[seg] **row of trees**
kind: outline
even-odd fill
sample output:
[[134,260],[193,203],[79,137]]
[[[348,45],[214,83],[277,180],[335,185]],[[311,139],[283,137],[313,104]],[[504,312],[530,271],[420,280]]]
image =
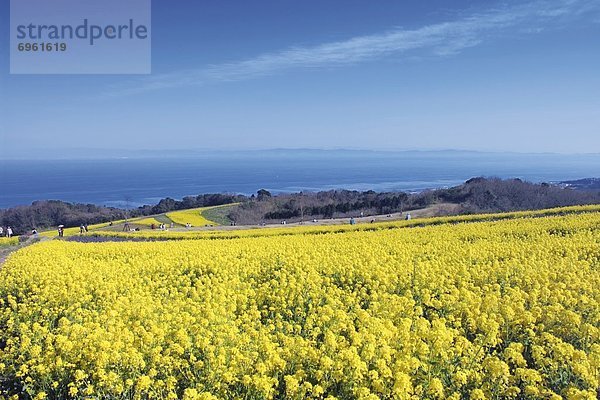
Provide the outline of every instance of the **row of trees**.
[[365,215],[387,214],[423,208],[436,203],[451,203],[461,205],[456,212],[467,213],[511,211],[547,208],[572,205],[600,203],[600,192],[589,190],[582,191],[545,184],[535,184],[516,179],[505,180],[482,178],[473,178],[459,186],[416,193],[334,190],[312,193],[283,194],[274,196],[265,189],[259,190],[256,195],[249,196],[230,194],[207,194],[185,197],[181,200],[166,198],[153,205],[148,205],[131,210],[85,204],[72,204],[60,201],[38,201],[29,206],[17,207],[0,211],[0,226],[11,226],[16,233],[23,234],[34,228],[43,229],[59,225],[76,226],[134,217],[166,213],[170,211],[237,203],[241,204],[230,211],[229,218],[239,224],[254,224],[276,220],[297,220],[355,216],[361,213]]
[[139,216],[152,215],[164,213],[177,210],[182,210],[203,207],[214,206],[245,201],[247,197],[242,195],[228,194],[203,194],[196,196],[189,196],[185,197],[181,200],[177,200],[170,198],[166,198],[159,201],[159,203],[153,206],[147,205],[132,211],[134,216]]
[[98,206],[91,204],[74,204],[55,200],[37,201],[28,206],[20,206],[0,211],[0,226],[10,226],[16,234],[22,234],[30,232],[34,228],[41,229],[52,228],[62,224],[68,227],[77,226],[84,224],[92,224],[149,215],[159,214],[171,211],[224,204],[228,204],[246,200],[245,196],[225,194],[202,194],[204,195],[186,197],[181,200],[167,198],[160,200],[158,204],[152,206],[148,205],[130,210],[108,207]]
[[248,201],[230,212],[230,218],[240,224],[253,224],[273,220],[284,220],[295,221],[316,218],[339,218],[360,215],[377,215],[401,212],[422,208],[438,203],[449,203],[461,205],[455,212],[464,213],[496,212],[539,209],[573,205],[600,203],[600,192],[575,190],[546,184],[535,184],[517,179],[504,180],[495,178],[473,178],[461,185],[451,188],[426,191],[418,193],[379,193],[372,191],[361,192],[357,191],[337,190],[314,193],[300,193],[275,196],[259,195],[255,201]]
[[0,226],[10,226],[16,234],[23,234],[28,232],[34,228],[40,229],[54,227],[60,224],[67,226],[78,226],[81,224],[94,224],[114,220],[125,219],[128,213],[127,210],[108,207],[102,207],[90,204],[73,204],[60,201],[51,200],[47,201],[37,201],[28,206],[20,206],[4,210],[0,210]]
[[528,210],[598,203],[600,202],[600,191],[583,191],[551,185],[546,183],[535,184],[517,179],[503,180],[495,178],[473,178],[461,185],[453,188],[433,191],[433,196],[440,201],[461,204],[463,212],[495,212]]

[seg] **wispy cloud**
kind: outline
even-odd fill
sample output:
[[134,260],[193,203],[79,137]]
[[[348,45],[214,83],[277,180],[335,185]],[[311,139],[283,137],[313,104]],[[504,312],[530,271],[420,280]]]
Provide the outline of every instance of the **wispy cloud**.
[[318,68],[354,64],[391,56],[405,55],[417,51],[437,56],[455,55],[467,48],[479,45],[492,38],[520,32],[520,34],[532,34],[557,25],[570,23],[585,17],[597,20],[600,7],[600,0],[541,0],[509,6],[501,6],[483,11],[461,16],[450,21],[428,25],[415,29],[394,28],[378,34],[355,37],[342,41],[326,43],[310,47],[292,47],[276,52],[263,54],[244,60],[205,66],[197,69],[154,75],[133,81],[126,85],[112,90],[111,94],[130,94],[168,88],[244,80],[268,75],[295,68]]

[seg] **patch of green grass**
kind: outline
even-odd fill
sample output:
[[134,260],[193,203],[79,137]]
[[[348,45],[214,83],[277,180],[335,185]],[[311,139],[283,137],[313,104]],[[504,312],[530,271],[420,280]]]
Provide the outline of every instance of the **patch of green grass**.
[[230,225],[231,220],[228,216],[233,207],[237,207],[236,203],[231,205],[212,207],[202,211],[201,215],[208,220],[212,221],[219,225]]
[[170,225],[173,221],[164,214],[161,214],[154,217],[156,220],[167,225]]
[[0,237],[0,248],[5,247],[7,247],[17,245],[19,244],[19,238],[16,236],[14,236],[10,238],[6,237]]

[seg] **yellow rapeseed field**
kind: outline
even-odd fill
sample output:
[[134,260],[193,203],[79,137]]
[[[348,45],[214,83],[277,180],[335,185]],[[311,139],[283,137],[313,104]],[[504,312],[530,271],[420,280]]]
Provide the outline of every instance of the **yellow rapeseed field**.
[[[127,220],[120,220],[112,221],[113,225],[122,224],[126,222],[135,225],[141,225],[150,227],[153,223],[158,226],[161,222],[154,217],[142,217],[140,218],[135,218]],[[110,222],[105,222],[103,223],[93,224],[88,226],[89,232],[86,232],[86,234],[90,232],[103,232],[98,230],[103,228],[107,228],[110,226]],[[75,227],[64,228],[63,236],[65,237],[75,236],[80,234],[80,227],[79,226]],[[58,233],[57,229],[51,229],[53,230],[44,231],[39,233],[39,236],[44,237],[50,238],[57,237]]]
[[150,226],[154,224],[155,226],[159,226],[162,222],[153,217],[146,217],[148,218],[134,219],[130,221],[128,221],[132,224],[137,225]]
[[574,206],[540,210],[485,214],[473,214],[441,217],[423,218],[385,222],[361,223],[354,225],[347,224],[329,225],[313,225],[309,222],[301,226],[289,227],[285,225],[247,228],[228,230],[221,230],[159,231],[122,232],[106,231],[93,231],[94,236],[114,237],[180,240],[191,239],[222,239],[268,236],[295,235],[302,234],[307,235],[333,233],[341,233],[357,231],[373,231],[385,229],[394,229],[449,224],[506,220],[510,219],[579,214],[594,212],[600,212],[600,205],[587,205],[585,206]]
[[14,237],[7,238],[9,237],[0,237],[0,247],[10,246],[18,244],[19,240],[18,237],[12,236]]
[[[78,235],[80,234],[80,227],[79,226],[75,227],[70,227],[64,228],[63,235],[66,237]],[[57,237],[58,233],[57,229],[51,229],[53,230],[44,231],[39,233],[39,236],[48,238]],[[100,223],[94,224],[88,226],[88,230],[91,231],[102,228],[108,227],[110,223],[109,222]],[[114,221],[113,224],[121,223],[125,220],[120,220],[118,221]]]
[[215,206],[211,207],[204,207],[170,212],[165,215],[174,222],[181,225],[191,224],[193,226],[198,227],[208,225],[217,225],[216,223],[206,218],[202,215],[203,211],[210,209],[224,206]]
[[600,212],[443,225],[407,229],[384,229],[333,234],[236,238],[229,240],[188,240],[161,242],[78,243],[51,241],[30,246],[11,255],[0,272],[0,397],[42,398],[331,399],[596,399],[600,373]]

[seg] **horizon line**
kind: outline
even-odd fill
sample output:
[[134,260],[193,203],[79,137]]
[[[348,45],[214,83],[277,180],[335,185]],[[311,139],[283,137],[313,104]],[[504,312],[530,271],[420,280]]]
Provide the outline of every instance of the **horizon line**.
[[[239,149],[211,148],[202,148],[186,149],[182,148],[166,149],[137,149],[133,150],[121,148],[101,149],[83,147],[52,149],[36,149],[32,152],[42,151],[47,152],[92,152],[96,154],[87,154],[79,156],[72,156],[65,154],[61,154],[54,156],[35,156],[19,155],[11,157],[0,156],[0,161],[27,161],[76,160],[83,161],[87,159],[94,160],[103,159],[107,160],[116,159],[169,158],[186,153],[190,155],[196,154],[211,153],[225,154],[244,153],[248,154],[266,152],[332,152],[379,153],[385,154],[404,153],[469,153],[505,155],[543,155],[566,156],[600,156],[600,152],[571,152],[537,151],[493,150],[454,148],[403,148],[391,149],[340,147],[331,148],[323,147],[274,147]],[[113,153],[111,154],[98,154],[100,153]],[[31,148],[27,152],[32,153]]]

